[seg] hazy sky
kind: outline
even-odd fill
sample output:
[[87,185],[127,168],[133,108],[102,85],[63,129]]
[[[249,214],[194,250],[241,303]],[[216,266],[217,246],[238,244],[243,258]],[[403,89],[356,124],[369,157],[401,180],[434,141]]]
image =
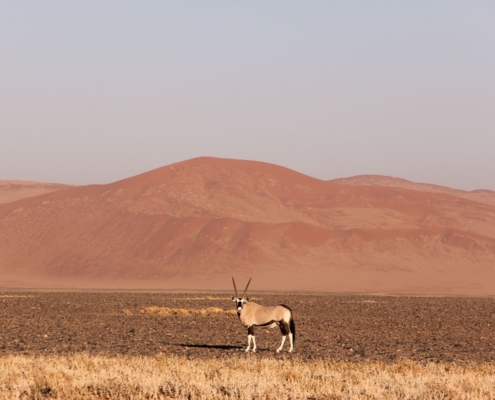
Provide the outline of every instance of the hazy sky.
[[495,190],[495,1],[362,1],[264,1],[244,2],[222,1],[91,1],[69,2],[47,1],[5,1],[0,3],[0,178],[84,184],[107,183],[179,161],[203,155],[258,160],[282,165],[324,180],[360,174],[381,174],[464,189],[486,188]]

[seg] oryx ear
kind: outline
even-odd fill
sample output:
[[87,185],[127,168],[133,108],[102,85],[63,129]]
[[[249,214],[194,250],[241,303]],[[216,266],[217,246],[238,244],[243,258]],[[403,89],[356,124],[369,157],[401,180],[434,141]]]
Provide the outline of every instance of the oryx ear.
[[235,299],[233,295],[231,298],[232,301],[235,301]]
[[250,297],[248,297],[247,296],[246,301],[250,301]]

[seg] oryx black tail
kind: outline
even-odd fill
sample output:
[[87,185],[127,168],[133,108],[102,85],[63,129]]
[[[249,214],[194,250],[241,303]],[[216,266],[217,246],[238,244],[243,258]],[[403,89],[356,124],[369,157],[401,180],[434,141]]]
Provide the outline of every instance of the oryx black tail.
[[293,342],[295,345],[296,331],[295,324],[291,314],[290,325],[290,331],[292,334]]
[[279,304],[282,306],[286,308],[290,311],[291,314],[290,315],[289,327],[291,334],[292,332],[293,344],[295,343],[296,331],[295,324],[293,318],[293,313],[291,309],[291,308],[284,304]]

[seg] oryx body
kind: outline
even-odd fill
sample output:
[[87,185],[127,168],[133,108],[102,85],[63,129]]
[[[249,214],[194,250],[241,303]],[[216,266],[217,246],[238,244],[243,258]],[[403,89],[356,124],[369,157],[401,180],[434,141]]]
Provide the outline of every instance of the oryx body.
[[251,302],[245,297],[251,278],[242,296],[238,297],[234,279],[232,277],[236,296],[231,299],[236,302],[237,313],[240,320],[243,325],[248,328],[248,345],[246,352],[250,351],[251,340],[253,344],[252,352],[256,352],[256,344],[254,330],[254,326],[263,326],[272,328],[279,326],[282,336],[282,342],[277,352],[281,351],[288,335],[290,342],[290,347],[289,352],[294,351],[295,327],[291,309],[287,306],[282,304],[274,306],[264,306]]

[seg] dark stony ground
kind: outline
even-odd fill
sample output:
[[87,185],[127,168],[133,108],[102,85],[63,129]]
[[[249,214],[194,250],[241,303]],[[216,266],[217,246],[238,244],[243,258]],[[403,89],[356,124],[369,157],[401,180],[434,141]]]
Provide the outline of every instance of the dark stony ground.
[[[147,306],[194,309],[217,307],[230,310],[235,308],[228,294],[118,293],[59,292],[0,292],[0,356],[12,354],[64,354],[78,352],[105,355],[125,354],[152,355],[162,352],[203,358],[222,357],[242,351],[247,342],[247,332],[235,315],[201,316],[152,316],[139,313]],[[289,305],[294,312],[297,331],[296,356],[306,360],[316,359],[360,361],[377,360],[388,362],[401,359],[408,359],[423,362],[455,362],[460,363],[495,362],[495,299],[477,298],[390,297],[337,295],[251,294],[259,304],[268,305],[283,303]],[[256,328],[258,350],[257,357],[273,356],[280,342],[279,329]]]

